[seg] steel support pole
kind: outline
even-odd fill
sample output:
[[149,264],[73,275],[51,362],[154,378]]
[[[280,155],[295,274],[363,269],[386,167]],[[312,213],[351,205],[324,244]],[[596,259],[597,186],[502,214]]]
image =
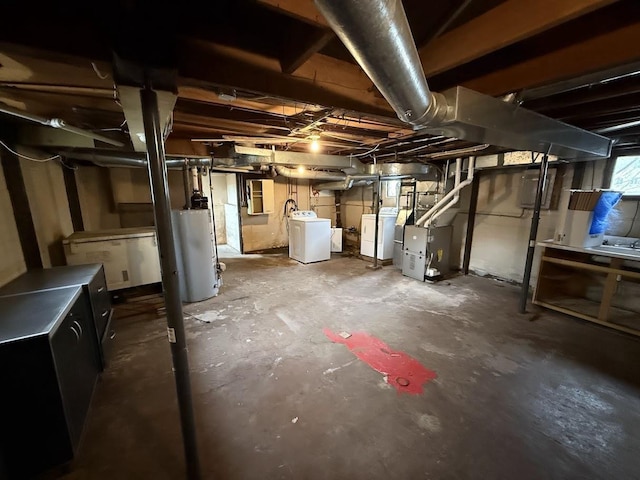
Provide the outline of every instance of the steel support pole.
[[478,198],[479,193],[480,171],[475,173],[475,175],[471,187],[471,194],[466,232],[466,236],[463,260],[463,271],[464,275],[468,275],[469,271],[474,232]]
[[529,241],[525,265],[521,294],[519,309],[520,313],[526,313],[526,309],[529,291],[529,286],[537,236],[541,208],[548,170],[548,154],[544,154],[540,166],[539,178],[538,178],[536,195],[530,231]]
[[168,329],[168,337],[171,349],[179,409],[188,479],[193,480],[201,479],[197,446],[190,380],[188,353],[186,342],[175,248],[171,220],[171,210],[164,144],[158,107],[157,93],[147,86],[140,93],[148,160],[148,166],[161,266],[162,280]]

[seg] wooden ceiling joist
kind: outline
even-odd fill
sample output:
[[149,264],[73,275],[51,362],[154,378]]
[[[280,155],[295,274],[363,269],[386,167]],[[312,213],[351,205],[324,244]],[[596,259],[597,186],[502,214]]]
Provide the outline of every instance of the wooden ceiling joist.
[[337,106],[351,110],[383,116],[393,116],[393,112],[384,99],[377,96],[371,88],[372,83],[359,67],[317,53],[292,75],[282,75],[279,63],[253,55],[246,55],[231,49],[196,41],[185,41],[181,49],[183,53],[180,58],[179,71],[181,77],[193,80],[195,86],[199,82],[231,87],[275,97],[291,99],[306,103],[332,107]]
[[328,25],[324,17],[319,11],[312,0],[258,0],[258,3],[281,12],[286,15],[296,18],[316,26],[327,28]]
[[420,49],[419,54],[427,78],[459,66],[510,45],[526,39],[590,12],[613,3],[618,0],[508,0],[495,8],[459,27],[442,35]]
[[550,53],[483,76],[464,83],[463,86],[476,90],[483,93],[496,96],[523,89],[556,82],[586,73],[593,72],[636,61],[640,59],[640,50],[637,46],[640,41],[640,22],[591,38],[586,41],[557,50]]

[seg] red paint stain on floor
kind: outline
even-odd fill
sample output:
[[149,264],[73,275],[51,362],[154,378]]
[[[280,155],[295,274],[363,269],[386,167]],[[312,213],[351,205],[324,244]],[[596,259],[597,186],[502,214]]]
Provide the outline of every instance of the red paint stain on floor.
[[353,332],[349,338],[344,338],[325,327],[322,332],[333,342],[344,344],[361,360],[377,371],[385,375],[387,383],[393,386],[400,393],[419,394],[423,392],[423,385],[437,377],[436,373],[426,368],[418,361],[404,352],[392,350],[384,341],[363,332]]

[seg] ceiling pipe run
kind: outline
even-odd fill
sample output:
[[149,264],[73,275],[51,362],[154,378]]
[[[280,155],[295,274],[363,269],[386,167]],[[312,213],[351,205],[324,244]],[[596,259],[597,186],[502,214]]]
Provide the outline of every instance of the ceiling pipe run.
[[97,141],[119,147],[123,147],[124,143],[93,132],[68,125],[64,120],[57,118],[52,118],[48,119],[10,106],[0,102],[0,112],[18,118],[45,126],[62,130]]
[[[58,153],[63,156],[71,159],[89,161],[99,166],[107,167],[147,168],[147,160],[145,154],[134,152],[121,152],[104,150],[80,149],[75,149],[68,151],[59,151]],[[211,167],[211,158],[207,157],[182,157],[166,155],[166,164],[168,169],[181,169],[185,167]]]
[[275,165],[274,168],[277,174],[289,178],[315,180],[325,180],[329,181],[332,180],[337,181],[344,180],[346,176],[346,173],[312,170],[301,168],[292,168],[280,165]]
[[337,35],[383,95],[401,120],[432,134],[480,143],[485,143],[520,150],[528,150],[573,158],[577,156],[592,156],[609,157],[613,143],[608,138],[552,119],[504,101],[458,86],[440,94],[430,92],[401,0],[355,0],[347,2],[340,0],[314,0],[317,6]]

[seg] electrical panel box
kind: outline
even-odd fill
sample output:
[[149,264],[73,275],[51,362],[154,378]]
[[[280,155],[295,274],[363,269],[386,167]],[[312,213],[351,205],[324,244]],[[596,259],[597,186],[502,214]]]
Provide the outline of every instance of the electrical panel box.
[[247,185],[248,215],[255,215],[270,214],[274,212],[274,181],[269,179],[261,179],[257,180],[248,180]]
[[[539,175],[539,170],[526,170],[521,177],[520,194],[519,202],[520,208],[529,209],[534,209]],[[547,174],[542,200],[541,209],[546,210],[557,208],[557,205],[553,205],[554,201],[554,190],[556,175],[556,169],[550,169]]]

